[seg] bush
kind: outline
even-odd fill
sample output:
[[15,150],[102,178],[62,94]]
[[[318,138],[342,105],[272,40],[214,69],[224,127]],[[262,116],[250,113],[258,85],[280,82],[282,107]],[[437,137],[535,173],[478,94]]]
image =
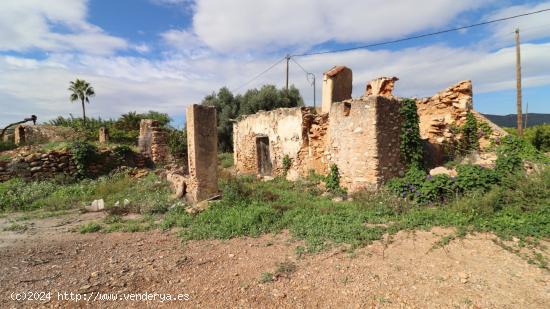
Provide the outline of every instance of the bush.
[[0,152],[3,151],[11,150],[17,148],[17,145],[11,142],[8,142],[0,141]]
[[167,139],[167,143],[170,154],[177,160],[187,160],[187,134],[186,130],[174,130],[176,129],[168,131]]
[[88,176],[87,169],[90,163],[96,159],[98,155],[98,150],[96,146],[92,144],[85,142],[73,142],[69,147],[71,151],[73,159],[75,163],[77,172],[77,177],[83,178]]
[[117,145],[119,146],[115,146],[111,151],[117,160],[119,164],[120,163],[124,162],[130,158],[135,154],[133,150],[129,146],[123,145]]
[[326,182],[326,186],[331,192],[336,193],[345,193],[345,191],[340,185],[340,177],[339,170],[336,164],[332,164],[330,168],[330,172],[327,176],[325,180]]

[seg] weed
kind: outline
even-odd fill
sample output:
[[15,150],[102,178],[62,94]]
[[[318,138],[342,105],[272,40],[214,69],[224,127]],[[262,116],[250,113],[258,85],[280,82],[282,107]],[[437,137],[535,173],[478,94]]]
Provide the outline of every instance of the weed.
[[222,168],[228,168],[233,166],[234,164],[234,160],[233,153],[221,153],[218,155],[218,159]]
[[297,270],[297,266],[294,262],[290,261],[285,261],[277,264],[276,274],[281,274],[288,275],[295,272]]
[[266,283],[272,282],[274,279],[274,277],[273,273],[267,272],[263,272],[260,277],[259,282],[263,284]]
[[9,231],[21,233],[27,230],[28,228],[28,226],[12,222],[9,226],[4,228],[3,230],[5,231]]
[[102,228],[103,227],[99,224],[95,222],[91,222],[80,226],[79,231],[81,234],[99,232]]

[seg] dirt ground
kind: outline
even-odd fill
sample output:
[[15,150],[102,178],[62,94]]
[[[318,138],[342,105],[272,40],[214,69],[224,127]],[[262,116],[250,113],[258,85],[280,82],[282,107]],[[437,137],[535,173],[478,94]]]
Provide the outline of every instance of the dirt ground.
[[[21,222],[29,227],[23,232],[2,231],[13,217],[0,219],[0,308],[100,307],[241,308],[467,308],[550,308],[550,272],[528,263],[525,259],[494,243],[492,235],[479,234],[453,241],[442,248],[433,249],[434,244],[451,231],[439,229],[430,231],[402,232],[394,236],[392,241],[378,241],[366,247],[352,251],[339,247],[315,254],[296,255],[296,247],[303,245],[285,233],[224,241],[194,241],[183,244],[174,232],[116,233],[79,234],[71,231],[84,222],[101,218],[102,214],[73,214]],[[275,273],[273,281],[261,283],[262,273]],[[283,262],[296,268],[286,267],[287,272],[277,274],[277,265]],[[43,300],[11,300],[33,295]],[[118,300],[99,300],[107,295],[116,295]],[[88,299],[76,302],[77,294]],[[179,300],[168,301],[166,294]],[[124,297],[136,297],[128,301]]]

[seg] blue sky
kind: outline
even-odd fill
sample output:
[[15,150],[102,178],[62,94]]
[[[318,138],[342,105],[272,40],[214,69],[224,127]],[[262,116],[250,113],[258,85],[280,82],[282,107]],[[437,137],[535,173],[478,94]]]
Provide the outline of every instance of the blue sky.
[[[80,115],[79,105],[69,103],[67,87],[70,80],[83,77],[94,85],[97,95],[87,109],[88,115],[105,118],[114,117],[131,110],[140,111],[155,110],[169,113],[179,125],[183,124],[185,106],[199,102],[206,95],[224,86],[234,89],[285,55],[350,47],[390,40],[548,8],[550,1],[468,0],[425,0],[420,7],[416,1],[338,0],[232,0],[2,0],[0,7],[0,124],[37,114],[42,121],[59,116]],[[522,35],[524,102],[529,101],[529,112],[550,113],[550,12],[473,29],[364,50],[296,58],[301,65],[321,79],[322,73],[334,65],[346,65],[354,71],[354,96],[361,96],[367,81],[380,76],[398,76],[395,94],[402,96],[429,96],[461,80],[470,79],[474,82],[474,107],[483,113],[502,114],[515,113],[514,28],[520,27]],[[290,81],[300,89],[307,103],[312,105],[313,91],[301,69],[291,63]],[[284,65],[280,64],[244,89],[270,83],[282,87],[284,83]],[[320,102],[320,86],[316,92]]]

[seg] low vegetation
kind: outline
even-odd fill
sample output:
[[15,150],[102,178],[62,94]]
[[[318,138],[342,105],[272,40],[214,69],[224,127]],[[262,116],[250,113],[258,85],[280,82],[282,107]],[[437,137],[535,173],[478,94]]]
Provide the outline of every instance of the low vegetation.
[[157,176],[151,173],[142,178],[135,179],[123,172],[108,176],[104,176],[97,179],[84,179],[79,181],[67,180],[62,178],[53,180],[26,182],[21,179],[12,179],[0,184],[0,212],[27,211],[38,209],[52,211],[82,207],[97,199],[104,199],[106,207],[112,207],[117,201],[121,204],[124,199],[130,200],[126,211],[142,213],[161,213],[166,211],[173,203],[170,190],[166,184]]

